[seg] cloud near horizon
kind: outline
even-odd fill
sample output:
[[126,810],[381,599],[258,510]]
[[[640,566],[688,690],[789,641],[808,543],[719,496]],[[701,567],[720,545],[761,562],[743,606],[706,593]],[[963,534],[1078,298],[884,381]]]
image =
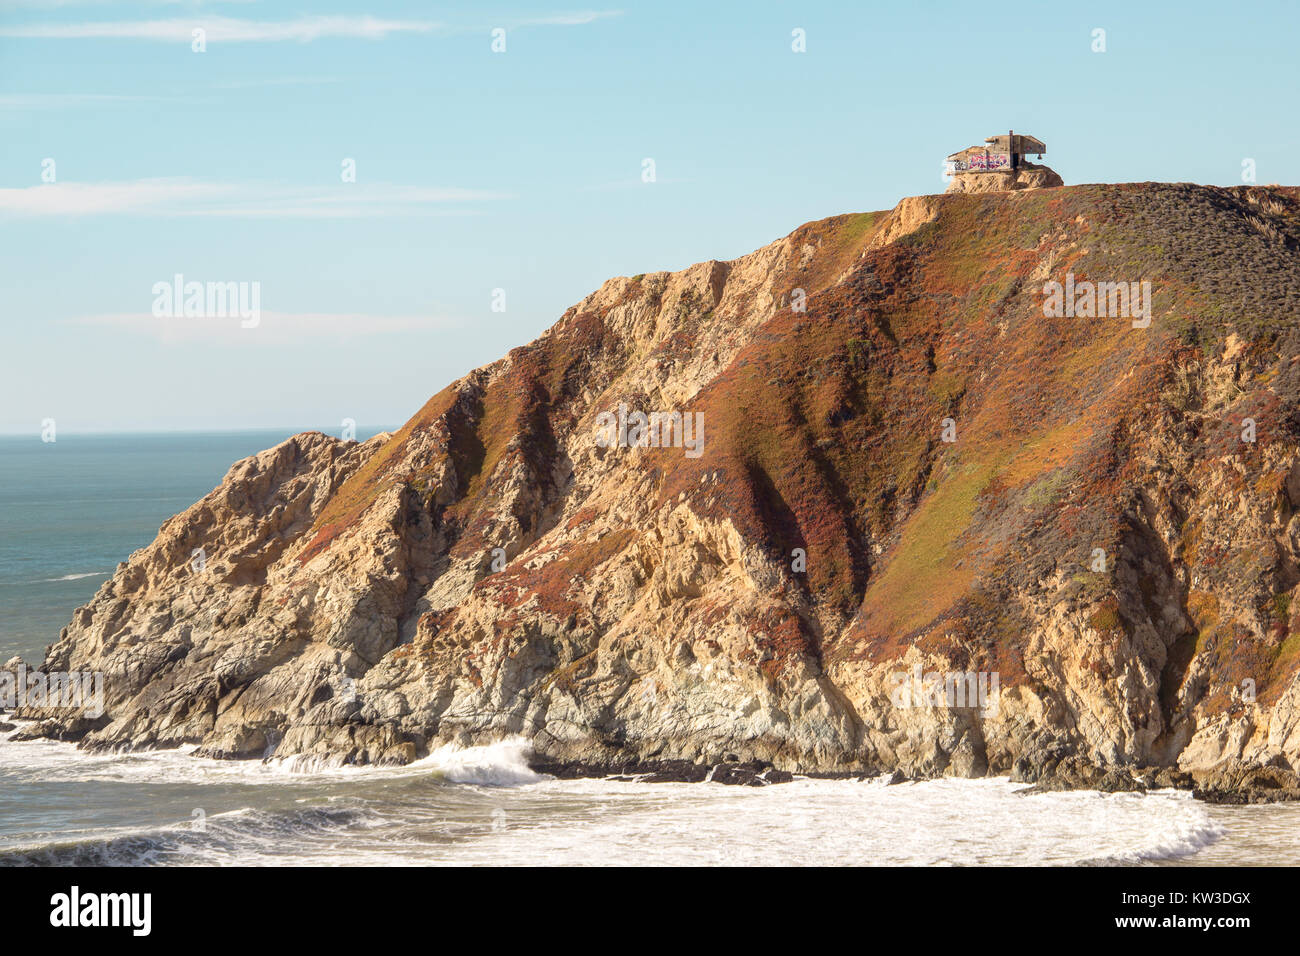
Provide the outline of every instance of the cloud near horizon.
[[[296,41],[302,43],[328,38],[382,39],[393,33],[467,32],[467,27],[452,27],[444,22],[429,20],[393,20],[367,15],[307,15],[284,21],[266,21],[204,15],[199,17],[120,21],[100,21],[60,24],[41,23],[0,26],[0,37],[36,39],[129,39],[166,42],[191,43],[194,29],[203,28],[206,42],[223,43]],[[505,22],[513,28],[537,26],[581,26],[605,18],[619,15],[622,11],[586,11],[577,13],[546,15]]]
[[[460,204],[507,200],[515,197],[503,192],[453,187],[431,187],[339,182],[337,186],[315,188],[207,182],[167,178],[110,183],[54,183],[0,189],[0,217],[65,217],[116,214],[155,216],[213,216],[243,218],[357,218],[414,215],[474,215],[479,213]],[[441,208],[454,203],[456,208]]]
[[34,110],[68,108],[90,105],[103,105],[108,103],[149,102],[165,102],[172,101],[176,98],[152,95],[108,94],[96,93],[35,93],[31,94],[0,94],[0,110]]
[[423,20],[388,20],[371,16],[331,16],[313,15],[286,21],[261,21],[215,16],[134,21],[104,21],[61,24],[32,24],[0,27],[0,37],[52,39],[132,39],[191,43],[194,29],[203,28],[207,42],[221,43],[295,41],[305,43],[324,38],[351,38],[380,39],[394,33],[427,33],[439,27],[439,22]]
[[463,327],[464,319],[446,315],[376,315],[365,313],[294,313],[261,309],[255,326],[244,328],[238,315],[193,317],[174,316],[160,317],[149,312],[105,313],[60,320],[58,324],[102,329],[154,338],[162,342],[175,345],[188,343],[245,347],[267,347],[298,346],[323,340],[338,340],[426,331],[443,331]]

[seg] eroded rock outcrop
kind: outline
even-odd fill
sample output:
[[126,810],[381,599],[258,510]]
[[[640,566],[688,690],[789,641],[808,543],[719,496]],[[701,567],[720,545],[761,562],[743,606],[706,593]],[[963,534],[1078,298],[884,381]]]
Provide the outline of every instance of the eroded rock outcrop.
[[1064,185],[1062,178],[1048,166],[1023,161],[1016,170],[1002,170],[987,172],[966,172],[953,175],[946,189],[946,193],[982,193],[1058,187]]
[[[447,741],[478,742],[523,733],[550,767],[648,768],[688,780],[697,764],[760,782],[767,770],[1015,776],[1037,786],[1204,780],[1203,790],[1288,793],[1287,781],[1213,769],[1246,766],[1284,775],[1300,761],[1300,662],[1292,604],[1300,574],[1300,202],[1294,189],[1141,184],[913,198],[894,211],[813,222],[745,258],[605,282],[535,342],[447,386],[397,432],[359,445],[308,433],[236,465],[215,492],[166,524],[154,544],[130,557],[48,650],[45,669],[102,670],[109,678],[105,719],[75,732],[90,749],[197,744],[209,756],[404,763]],[[1043,286],[1069,274],[1081,281],[1150,282],[1149,314],[1045,316]],[[599,417],[619,410],[698,415],[703,450],[603,443]],[[988,676],[977,700],[934,699],[926,674]],[[46,733],[68,733],[69,717],[31,711]]]

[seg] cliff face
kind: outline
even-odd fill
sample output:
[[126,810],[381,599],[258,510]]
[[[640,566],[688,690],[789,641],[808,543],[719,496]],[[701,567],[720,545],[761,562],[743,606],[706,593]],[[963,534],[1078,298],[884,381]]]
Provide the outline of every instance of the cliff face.
[[[1300,624],[1293,601],[1300,575],[1300,189],[1134,184],[911,198],[892,211],[816,221],[741,259],[605,282],[537,340],[441,390],[399,432],[358,445],[307,433],[235,465],[217,490],[163,527],[155,543],[130,557],[50,647],[44,669],[106,672],[106,714],[96,722],[43,711],[42,732],[79,738],[88,748],[193,744],[212,756],[314,755],[332,761],[409,761],[445,741],[479,742],[519,732],[549,761],[765,760],[792,770],[898,769],[913,775],[1008,773],[1038,781],[1069,768],[1179,767],[1190,771],[1264,766],[1288,788],[1300,759]],[[973,672],[997,680],[986,706],[908,706],[895,674]],[[1131,317],[1045,316],[1045,282],[1080,290],[1087,281],[1135,282]],[[703,430],[701,447],[623,447],[616,439],[620,403],[631,412],[684,412]],[[1141,315],[1140,282],[1149,282],[1149,324]]]

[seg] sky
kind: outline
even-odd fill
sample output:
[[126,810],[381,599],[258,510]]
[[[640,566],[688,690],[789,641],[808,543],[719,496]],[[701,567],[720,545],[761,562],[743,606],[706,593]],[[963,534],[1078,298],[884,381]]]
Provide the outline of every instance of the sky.
[[[1177,181],[1241,185],[1249,160],[1258,183],[1300,184],[1300,129],[1295,122],[1300,4],[1128,3],[624,2],[603,6],[332,2],[110,2],[91,0],[0,0],[0,432],[39,435],[50,418],[60,433],[173,430],[398,426],[448,382],[534,338],[607,278],[738,257],[823,216],[892,208],[903,196],[942,192],[945,155],[1011,128],[1038,136],[1065,182]],[[257,316],[166,314],[176,276],[189,283],[236,283]]]

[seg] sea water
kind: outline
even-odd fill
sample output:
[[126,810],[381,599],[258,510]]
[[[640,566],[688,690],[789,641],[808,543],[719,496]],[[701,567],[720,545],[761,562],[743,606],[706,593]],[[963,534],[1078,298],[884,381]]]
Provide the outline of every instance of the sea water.
[[219,762],[192,756],[189,749],[133,754],[89,755],[61,742],[0,743],[0,865],[382,864],[387,865],[982,865],[1230,864],[1293,863],[1300,859],[1300,806],[1282,805],[1236,808],[1208,806],[1179,791],[1111,795],[1085,791],[1024,796],[1007,779],[942,780],[889,785],[885,778],[835,781],[806,779],[763,787],[600,780],[558,781],[530,771],[526,742],[510,739],[487,747],[444,749],[402,768],[312,768],[271,761]]
[[[888,785],[884,779],[806,780],[760,788],[602,780],[558,781],[529,770],[527,742],[513,739],[478,748],[446,748],[403,768],[327,768],[306,760],[219,762],[192,756],[190,749],[128,754],[86,754],[71,744],[51,741],[12,742],[0,732],[0,865],[43,864],[139,865],[278,864],[944,865],[1027,864],[1300,864],[1300,806],[1216,807],[1169,790],[1145,794],[1053,793],[1025,796],[1007,779],[946,780]],[[61,436],[53,446],[31,438],[0,438],[0,661],[17,654],[36,665],[76,607],[88,601],[120,560],[152,540],[162,522],[212,490],[235,460],[273,445],[289,433],[242,432],[226,434]]]

